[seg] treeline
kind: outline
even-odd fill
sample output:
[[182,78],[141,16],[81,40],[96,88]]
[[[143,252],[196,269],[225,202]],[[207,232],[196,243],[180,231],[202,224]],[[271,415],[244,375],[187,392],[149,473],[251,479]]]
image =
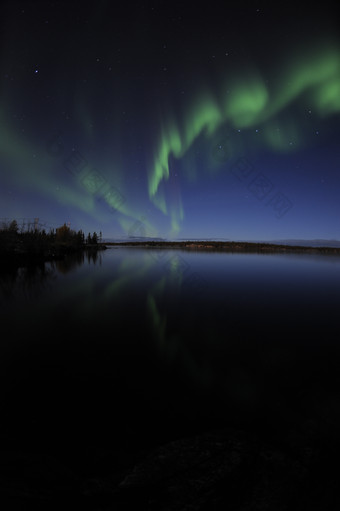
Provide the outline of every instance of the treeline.
[[56,229],[51,229],[47,232],[44,228],[40,228],[35,225],[26,225],[19,226],[16,220],[10,222],[0,224],[0,256],[4,257],[15,256],[25,256],[49,258],[57,258],[66,254],[88,247],[100,246],[102,239],[102,233],[97,234],[96,232],[86,234],[81,230],[75,231],[65,224]]

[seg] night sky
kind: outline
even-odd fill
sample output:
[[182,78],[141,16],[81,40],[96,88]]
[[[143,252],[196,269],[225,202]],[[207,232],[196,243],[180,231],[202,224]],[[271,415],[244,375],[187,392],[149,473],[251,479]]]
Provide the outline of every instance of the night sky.
[[298,5],[232,2],[114,2],[98,0],[94,2],[2,2],[0,10],[0,218],[38,219],[47,227],[57,227],[65,222],[76,230],[103,232],[103,238],[147,237],[251,240],[300,239],[340,239],[340,51],[339,22],[335,8],[325,2]]

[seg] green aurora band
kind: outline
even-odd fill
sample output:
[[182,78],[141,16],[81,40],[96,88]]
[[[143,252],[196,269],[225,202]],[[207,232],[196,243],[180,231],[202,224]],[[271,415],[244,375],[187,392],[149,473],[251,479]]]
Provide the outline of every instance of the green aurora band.
[[[256,128],[262,132],[253,144],[278,152],[294,151],[307,142],[308,132],[301,116],[301,111],[311,110],[322,119],[340,111],[340,53],[338,43],[329,40],[294,50],[294,58],[278,66],[265,76],[253,67],[249,66],[219,80],[219,89],[213,90],[209,85],[199,82],[197,93],[192,101],[186,103],[180,110],[179,105],[167,104],[159,116],[158,137],[151,157],[144,194],[138,201],[129,199],[124,170],[124,156],[120,137],[119,119],[115,119],[114,134],[109,160],[113,163],[99,170],[107,180],[106,189],[114,188],[120,191],[126,200],[121,201],[113,194],[106,193],[102,198],[108,207],[118,212],[113,216],[107,215],[108,220],[114,219],[125,233],[138,234],[138,230],[147,237],[158,237],[158,229],[145,210],[145,200],[149,200],[164,215],[170,219],[171,235],[177,234],[184,218],[184,207],[182,203],[180,185],[170,178],[172,159],[181,160],[182,175],[189,181],[196,180],[198,173],[194,152],[189,150],[194,144],[203,142],[208,154],[215,140],[221,137],[221,130],[242,130],[245,136],[228,142],[228,157],[240,156],[245,148],[242,144],[249,143],[247,133]],[[53,159],[46,149],[47,140],[40,150],[15,129],[11,120],[10,94],[3,96],[0,106],[0,152],[17,186],[25,190],[35,190],[65,206],[71,205],[101,221],[103,215],[97,207],[95,197],[83,176],[73,178],[73,186],[69,186],[73,176],[68,176],[68,181],[62,184],[58,173],[68,152]],[[74,115],[90,146],[95,147],[93,132],[89,128],[93,120],[88,107],[89,102],[84,92],[74,103]],[[226,168],[215,157],[207,160],[206,169],[212,175]],[[36,152],[36,158],[31,157]]]
[[[181,159],[198,138],[203,135],[208,140],[222,127],[227,123],[233,129],[241,129],[260,128],[264,136],[262,141],[263,147],[267,147],[274,151],[285,151],[296,149],[303,141],[301,126],[299,126],[298,112],[282,115],[283,110],[292,105],[298,99],[304,103],[306,108],[313,109],[321,118],[340,111],[340,51],[335,43],[327,43],[299,52],[295,51],[295,59],[279,69],[266,82],[256,70],[244,72],[239,76],[229,78],[225,80],[219,94],[214,94],[208,90],[202,91],[198,94],[194,103],[184,114],[183,119],[175,118],[174,109],[161,123],[160,138],[148,176],[148,191],[150,199],[164,214],[168,212],[161,183],[169,179],[169,161],[171,157]],[[183,219],[183,209],[179,214],[171,210],[172,225],[173,231],[179,231],[179,220]],[[192,167],[185,170],[186,177],[191,178],[195,171]],[[293,137],[295,141],[293,148],[288,143]],[[209,170],[214,172],[214,162]],[[266,85],[270,82],[270,88]]]

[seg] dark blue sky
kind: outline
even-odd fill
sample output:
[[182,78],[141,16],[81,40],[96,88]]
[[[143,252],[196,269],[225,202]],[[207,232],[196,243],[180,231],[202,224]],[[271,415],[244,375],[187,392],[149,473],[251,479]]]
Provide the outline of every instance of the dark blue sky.
[[277,8],[240,2],[235,5],[215,2],[200,7],[195,3],[158,2],[126,3],[119,11],[108,0],[80,6],[74,2],[10,2],[1,6],[0,147],[0,218],[34,219],[55,227],[68,221],[74,229],[103,231],[104,237],[153,236],[176,238],[282,239],[340,238],[340,151],[339,147],[340,77],[339,26],[336,11],[330,6]]

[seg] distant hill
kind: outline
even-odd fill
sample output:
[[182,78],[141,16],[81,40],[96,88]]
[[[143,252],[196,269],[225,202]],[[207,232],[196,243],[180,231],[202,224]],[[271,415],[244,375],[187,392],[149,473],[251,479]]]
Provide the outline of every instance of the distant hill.
[[206,237],[198,238],[179,238],[173,239],[157,237],[139,237],[129,236],[131,237],[119,238],[107,238],[103,239],[104,243],[114,242],[118,243],[135,242],[145,242],[158,241],[162,242],[173,241],[179,242],[188,241],[194,242],[205,241],[205,242],[212,241],[230,242],[234,241],[252,243],[265,243],[294,246],[317,247],[327,247],[340,248],[340,241],[331,239],[314,239],[310,240],[302,239],[290,239],[268,240],[233,240],[226,238],[204,238]]
[[340,248],[340,241],[336,240],[320,239],[307,240],[303,239],[284,239],[282,240],[274,240],[270,241],[270,243],[279,244],[283,244],[300,246],[317,247],[329,247]]

